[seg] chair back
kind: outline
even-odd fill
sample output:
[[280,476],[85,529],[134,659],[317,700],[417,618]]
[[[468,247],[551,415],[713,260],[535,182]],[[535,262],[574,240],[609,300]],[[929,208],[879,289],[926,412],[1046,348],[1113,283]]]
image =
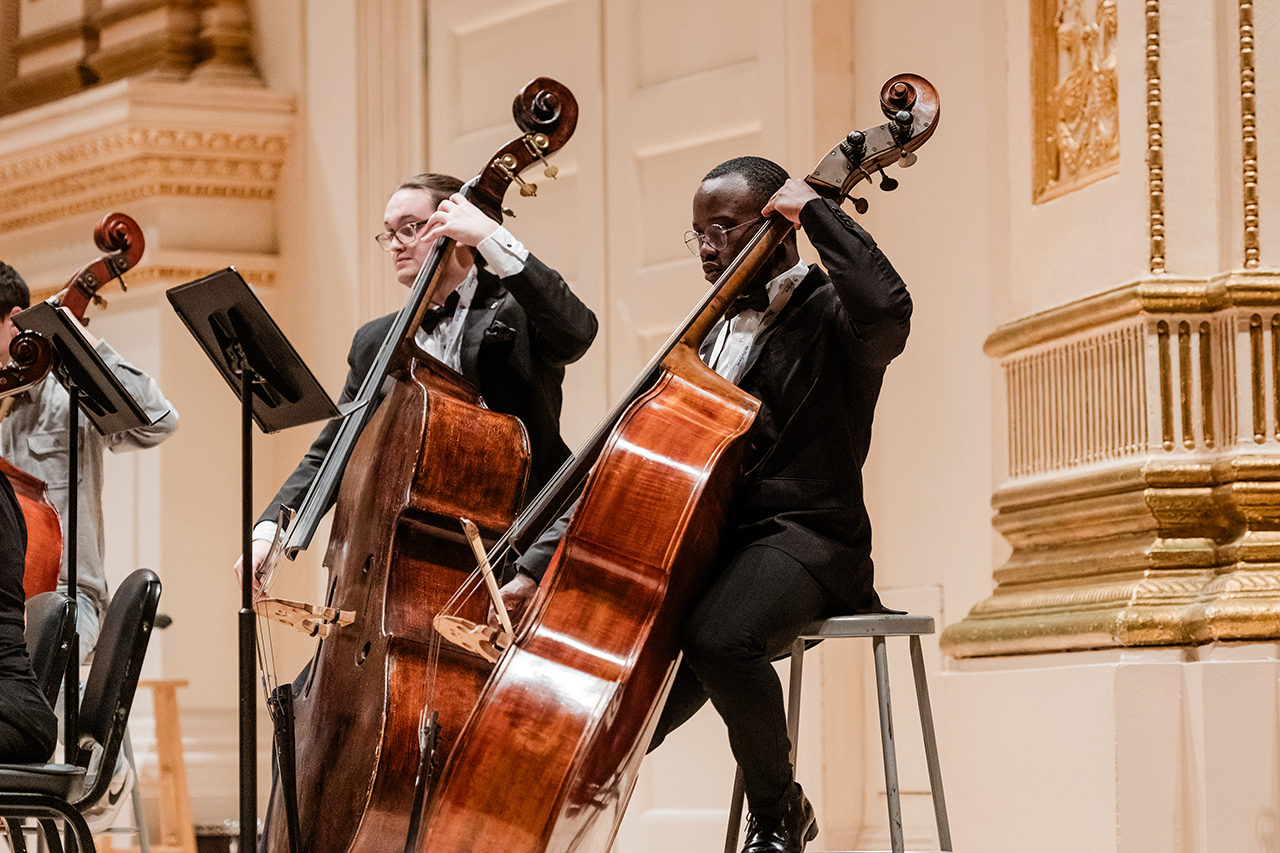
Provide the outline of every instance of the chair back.
[[47,701],[53,706],[64,681],[64,677],[71,652],[71,640],[75,630],[70,599],[64,592],[48,591],[36,595],[26,601],[26,618],[25,639],[33,670]]
[[139,569],[130,575],[117,589],[105,614],[80,707],[79,720],[80,733],[79,750],[75,763],[87,768],[95,743],[103,749],[96,778],[80,802],[92,803],[100,799],[109,784],[122,743],[160,597],[161,583],[155,573],[147,569]]

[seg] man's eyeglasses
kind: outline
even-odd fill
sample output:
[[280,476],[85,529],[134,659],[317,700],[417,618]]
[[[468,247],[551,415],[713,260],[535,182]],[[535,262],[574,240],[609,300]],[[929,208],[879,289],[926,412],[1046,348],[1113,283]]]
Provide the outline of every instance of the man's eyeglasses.
[[719,252],[726,248],[728,241],[728,233],[762,221],[764,217],[760,217],[754,220],[726,228],[718,224],[709,225],[704,233],[693,230],[687,231],[685,235],[685,244],[695,256],[700,254],[701,244],[705,243],[712,251]]
[[415,239],[420,228],[428,221],[421,220],[404,224],[392,231],[384,231],[375,237],[377,244],[385,251],[391,251],[391,241],[396,238],[402,246],[407,245]]

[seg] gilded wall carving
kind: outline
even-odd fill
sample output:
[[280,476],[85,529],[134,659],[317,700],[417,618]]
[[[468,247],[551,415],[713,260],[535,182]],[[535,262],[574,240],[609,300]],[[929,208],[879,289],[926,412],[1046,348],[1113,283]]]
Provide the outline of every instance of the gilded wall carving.
[[1117,172],[1119,160],[1119,130],[1117,58],[1117,0],[1033,0],[1032,21],[1032,91],[1035,128],[1034,191],[1035,201],[1045,201]]

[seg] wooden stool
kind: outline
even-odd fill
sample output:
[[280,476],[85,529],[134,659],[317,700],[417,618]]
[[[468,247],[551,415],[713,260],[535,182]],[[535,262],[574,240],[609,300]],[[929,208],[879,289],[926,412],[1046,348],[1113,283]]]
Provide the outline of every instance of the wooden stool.
[[[903,853],[904,847],[895,745],[889,691],[889,679],[885,638],[889,636],[909,636],[914,677],[937,829],[942,851],[952,851],[952,846],[945,806],[936,741],[920,639],[920,635],[935,633],[933,617],[905,614],[861,614],[821,620],[810,624],[792,646],[788,699],[788,731],[791,742],[791,760],[794,767],[797,749],[805,640],[870,637],[873,643],[892,853]],[[736,853],[743,808],[744,786],[740,768],[736,776],[724,853]]]
[[150,680],[139,682],[139,686],[149,688],[153,696],[160,789],[160,837],[149,846],[153,853],[196,853],[197,849],[191,809],[181,736],[176,689],[188,686],[187,680]]

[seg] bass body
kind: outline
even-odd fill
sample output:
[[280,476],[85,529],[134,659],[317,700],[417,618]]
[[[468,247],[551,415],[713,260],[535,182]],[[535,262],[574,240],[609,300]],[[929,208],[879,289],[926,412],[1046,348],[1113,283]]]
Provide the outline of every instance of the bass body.
[[[433,656],[433,619],[474,570],[474,558],[457,520],[470,517],[489,537],[505,531],[520,509],[528,474],[529,443],[519,420],[484,408],[476,389],[460,375],[417,350],[359,438],[342,479],[336,515],[325,562],[329,572],[327,606],[356,612],[356,620],[321,641],[294,707],[300,849],[313,853],[359,853],[404,848],[421,759],[419,730],[426,704],[439,715],[437,753],[447,754],[493,667],[479,655],[446,644]],[[289,851],[285,820],[270,821],[268,851]],[[484,622],[486,601],[475,597],[462,612],[475,621]],[[282,789],[277,788],[272,813],[283,816]]]

